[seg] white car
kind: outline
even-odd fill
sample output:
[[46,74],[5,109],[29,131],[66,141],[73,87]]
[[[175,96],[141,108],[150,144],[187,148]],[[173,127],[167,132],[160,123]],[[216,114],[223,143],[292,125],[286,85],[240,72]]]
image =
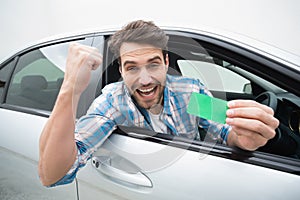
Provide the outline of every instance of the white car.
[[80,99],[77,118],[84,115],[92,101],[100,94],[103,87],[112,82],[121,81],[116,61],[107,45],[107,40],[114,30],[94,32],[52,39],[29,47],[17,53],[0,63],[0,199],[134,199],[138,200],[169,199],[175,200],[202,199],[300,199],[300,58],[295,55],[265,44],[238,35],[217,33],[179,28],[164,28],[170,39],[169,44],[170,74],[197,77],[210,89],[214,96],[225,100],[238,99],[253,99],[275,109],[275,116],[281,121],[276,136],[264,147],[252,152],[217,144],[205,136],[205,132],[201,130],[201,140],[197,141],[133,127],[120,126],[94,154],[86,166],[81,170],[73,183],[46,189],[40,182],[37,170],[39,151],[38,147],[40,134],[53,107],[63,79],[68,46],[72,41],[96,47],[103,55],[103,65],[93,72],[90,84]]

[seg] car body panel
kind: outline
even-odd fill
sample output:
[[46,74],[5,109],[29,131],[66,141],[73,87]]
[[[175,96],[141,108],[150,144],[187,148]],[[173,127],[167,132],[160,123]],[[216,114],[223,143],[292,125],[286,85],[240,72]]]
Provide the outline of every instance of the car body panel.
[[[0,147],[0,160],[1,158],[0,167],[1,171],[0,176],[0,196],[2,200],[9,199],[39,199],[43,200],[56,199],[76,199],[77,196],[76,191],[75,182],[71,184],[51,189],[46,188],[41,185],[37,172],[37,161],[22,155],[22,153],[15,153],[18,151],[11,151]],[[35,148],[37,146],[30,145]]]
[[[91,162],[88,167],[79,174],[78,178],[90,183],[95,186],[100,186],[111,192],[123,194],[122,197],[129,199],[200,199],[228,199],[226,198],[237,199],[241,198],[246,199],[298,199],[300,192],[297,188],[300,178],[299,176],[275,170],[271,170],[265,167],[255,166],[206,154],[201,152],[192,151],[146,141],[114,134],[104,143],[100,151],[93,156],[112,154],[116,154],[121,157],[134,162],[147,177],[151,180],[153,187],[149,188],[124,183],[117,180],[92,169]],[[257,183],[265,187],[257,187]]]

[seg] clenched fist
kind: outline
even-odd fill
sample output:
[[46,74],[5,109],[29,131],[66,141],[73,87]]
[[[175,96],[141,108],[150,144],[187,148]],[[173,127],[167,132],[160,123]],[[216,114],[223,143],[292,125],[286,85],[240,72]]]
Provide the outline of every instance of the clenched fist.
[[72,43],[69,48],[66,66],[64,81],[62,88],[69,90],[73,90],[73,95],[79,95],[85,90],[88,85],[89,81],[90,81],[91,71],[97,69],[102,62],[102,56],[96,48],[76,43]]

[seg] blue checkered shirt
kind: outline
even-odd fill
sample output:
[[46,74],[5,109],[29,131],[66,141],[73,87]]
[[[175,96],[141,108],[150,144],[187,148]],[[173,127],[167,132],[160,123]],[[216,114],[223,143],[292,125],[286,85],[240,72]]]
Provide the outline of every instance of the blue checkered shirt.
[[[64,184],[72,182],[76,175],[77,171],[85,165],[92,155],[110,135],[116,129],[117,125],[140,127],[153,130],[148,112],[144,109],[138,106],[132,98],[123,82],[118,82],[107,85],[102,91],[102,94],[94,100],[86,115],[79,119],[76,125],[75,138],[78,149],[77,159],[67,174],[60,180],[51,186]],[[173,76],[167,75],[166,84],[164,91],[163,110],[160,118],[167,127],[167,134],[186,137],[192,139],[199,139],[198,126],[208,130],[208,136],[222,143],[226,143],[227,137],[230,130],[230,126],[213,122],[187,113],[187,106],[192,92],[197,92],[211,96],[211,94],[203,84],[199,80],[180,76]]]

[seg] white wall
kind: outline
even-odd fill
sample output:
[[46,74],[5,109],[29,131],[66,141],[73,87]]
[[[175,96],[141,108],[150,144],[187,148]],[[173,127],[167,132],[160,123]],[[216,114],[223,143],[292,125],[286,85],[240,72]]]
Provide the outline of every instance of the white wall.
[[82,30],[121,26],[134,19],[141,19],[152,20],[159,25],[169,25],[197,27],[206,26],[241,33],[300,55],[300,14],[299,10],[300,6],[300,1],[296,0],[181,0],[145,0],[147,1],[139,0],[53,0],[0,0],[0,23],[1,29],[0,36],[0,60],[24,46],[46,37],[54,35]]

